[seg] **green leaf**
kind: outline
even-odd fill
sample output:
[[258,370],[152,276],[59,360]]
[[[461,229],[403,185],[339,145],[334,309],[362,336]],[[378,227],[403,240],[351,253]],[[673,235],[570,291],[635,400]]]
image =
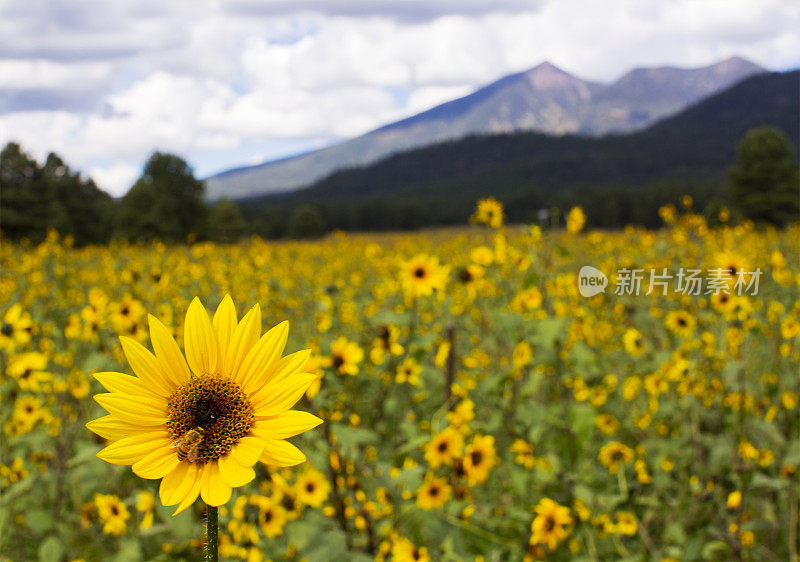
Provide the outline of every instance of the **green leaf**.
[[39,562],[56,562],[62,560],[64,553],[64,546],[58,538],[54,536],[50,536],[42,542],[38,549]]

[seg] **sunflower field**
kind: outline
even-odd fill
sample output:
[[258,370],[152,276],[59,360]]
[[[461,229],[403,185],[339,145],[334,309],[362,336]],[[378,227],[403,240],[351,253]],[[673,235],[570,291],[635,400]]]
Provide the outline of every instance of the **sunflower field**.
[[[206,505],[195,492],[177,510],[163,470],[143,479],[128,467],[146,454],[122,459],[103,453],[114,417],[98,432],[108,401],[93,396],[125,388],[103,373],[139,374],[132,386],[145,384],[130,349],[152,349],[157,338],[173,336],[181,350],[195,334],[183,329],[195,296],[210,312],[227,303],[233,329],[251,307],[261,305],[257,335],[288,319],[286,355],[309,349],[292,368],[309,376],[293,408],[320,417],[324,423],[292,438],[283,456],[262,456],[250,480],[219,500],[219,553],[224,560],[393,561],[621,560],[640,561],[797,561],[800,491],[800,227],[761,230],[749,224],[711,226],[689,208],[663,207],[661,230],[585,231],[586,215],[576,207],[562,230],[503,224],[501,206],[489,199],[479,204],[470,227],[397,234],[334,234],[318,241],[267,242],[257,237],[237,244],[131,245],[77,248],[53,233],[41,245],[2,243],[0,260],[0,560],[84,561],[203,560]],[[594,296],[582,296],[579,273],[585,265],[607,274],[607,285]],[[718,272],[712,282],[687,292],[682,271]],[[178,444],[181,466],[204,463],[203,450]],[[257,402],[259,388],[241,387],[242,403]],[[737,278],[758,270],[761,278],[742,289]],[[190,433],[197,443],[208,437],[201,429]],[[186,422],[173,438],[196,425]]]

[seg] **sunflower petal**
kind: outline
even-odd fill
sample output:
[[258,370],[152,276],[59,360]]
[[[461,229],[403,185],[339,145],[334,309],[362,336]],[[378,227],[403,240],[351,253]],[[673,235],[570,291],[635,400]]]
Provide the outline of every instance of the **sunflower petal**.
[[215,312],[212,323],[212,327],[215,333],[217,340],[219,352],[218,359],[218,368],[223,375],[230,376],[230,369],[225,360],[232,336],[237,324],[237,315],[235,306],[230,295],[226,294]]
[[321,424],[323,420],[307,412],[290,410],[276,416],[258,420],[255,421],[251,430],[252,434],[264,440],[285,439],[309,430]]
[[251,466],[242,466],[234,459],[229,455],[220,458],[218,462],[221,476],[226,483],[232,487],[240,487],[252,481],[255,477],[255,472]]
[[276,383],[298,372],[302,371],[311,355],[311,349],[306,349],[288,355],[282,358],[277,362],[273,364],[269,371],[262,380],[262,384]]
[[154,431],[126,437],[114,442],[98,452],[97,456],[101,459],[112,464],[127,465],[133,464],[146,456],[156,449],[169,445],[168,433],[165,431]]
[[103,438],[112,441],[124,438],[133,434],[145,432],[152,432],[154,428],[146,426],[134,425],[115,416],[111,415],[106,415],[85,424],[88,429]]
[[239,440],[230,451],[230,456],[239,464],[243,466],[251,466],[255,464],[265,445],[264,441],[255,437],[248,436]]
[[229,371],[229,376],[236,381],[237,376],[237,372],[248,353],[258,341],[261,328],[261,314],[260,307],[257,303],[244,317],[235,328],[231,338],[230,344],[227,350],[225,363]]
[[185,509],[191,506],[197,498],[200,492],[203,481],[203,476],[205,471],[203,467],[201,467],[196,469],[196,474],[191,486],[186,493],[173,515],[176,515]]
[[277,383],[269,383],[250,400],[257,419],[278,415],[287,411],[304,395],[311,383],[318,379],[317,375],[309,373],[300,373]]
[[176,504],[183,500],[194,484],[198,473],[196,464],[184,462],[180,462],[173,471],[164,476],[159,487],[159,494],[163,505],[167,506]]
[[169,330],[158,319],[151,315],[148,315],[151,339],[157,360],[162,370],[175,386],[181,386],[187,382],[190,377],[190,372],[187,364],[178,346]]
[[94,396],[95,401],[97,402],[110,413],[123,420],[135,424],[149,426],[158,426],[166,423],[166,410],[157,404],[153,404],[153,399],[142,396],[130,396],[117,393],[103,393]]
[[115,372],[99,372],[92,375],[98,381],[110,392],[116,392],[130,395],[143,396],[158,403],[166,409],[166,400],[161,396],[146,388],[138,378]]
[[177,456],[175,448],[170,445],[165,447],[160,447],[132,465],[132,471],[141,478],[150,479],[157,479],[162,478],[174,470],[180,462]]
[[293,466],[304,462],[306,459],[305,455],[296,447],[287,441],[279,440],[269,440],[259,459],[262,463],[272,466],[281,467]]
[[230,499],[232,492],[232,488],[221,478],[219,464],[214,462],[205,464],[203,472],[203,482],[201,486],[201,495],[204,502],[210,506],[217,506],[222,505]]
[[271,329],[261,337],[248,353],[237,373],[239,383],[242,388],[246,388],[251,383],[257,386],[261,383],[269,368],[282,354],[288,338],[289,325],[288,321],[284,321]]
[[155,356],[149,350],[132,338],[125,336],[120,336],[120,341],[125,355],[134,373],[143,383],[145,387],[150,389],[165,397],[170,395],[176,387],[172,381],[164,375]]
[[217,373],[218,344],[208,315],[199,298],[195,297],[187,310],[184,328],[184,341],[187,361],[191,369],[196,375],[213,374]]

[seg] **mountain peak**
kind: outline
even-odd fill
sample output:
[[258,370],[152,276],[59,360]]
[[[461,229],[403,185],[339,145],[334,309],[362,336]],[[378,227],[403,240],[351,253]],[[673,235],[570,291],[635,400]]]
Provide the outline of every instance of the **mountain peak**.
[[727,58],[709,67],[719,72],[727,73],[731,72],[752,71],[764,71],[764,68],[742,57],[736,55]]
[[545,61],[523,73],[533,88],[538,89],[543,89],[556,88],[574,84],[582,81],[554,65],[548,61]]

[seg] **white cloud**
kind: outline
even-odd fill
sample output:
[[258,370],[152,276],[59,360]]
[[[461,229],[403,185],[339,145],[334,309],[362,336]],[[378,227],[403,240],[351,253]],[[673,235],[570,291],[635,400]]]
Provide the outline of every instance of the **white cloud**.
[[102,186],[112,195],[118,197],[124,195],[141,173],[141,168],[130,164],[126,162],[118,162],[109,166],[93,166],[88,170],[89,174],[97,184]]
[[[40,157],[53,149],[71,165],[91,172],[102,187],[115,191],[130,180],[132,169],[155,149],[178,152],[203,171],[211,153],[230,155],[230,167],[248,162],[253,146],[286,146],[286,153],[361,133],[467,93],[492,80],[548,60],[580,77],[609,82],[634,66],[664,65],[699,66],[738,54],[771,68],[782,69],[800,64],[800,6],[792,0],[736,1],[725,0],[652,2],[578,0],[547,2],[457,0],[433,3],[420,0],[392,0],[363,3],[309,0],[258,2],[158,2],[154,1],[76,2],[10,0],[0,3],[0,82],[5,98],[0,134],[3,142],[14,139]],[[34,108],[13,91],[41,93]],[[85,95],[92,103],[77,103]]]

